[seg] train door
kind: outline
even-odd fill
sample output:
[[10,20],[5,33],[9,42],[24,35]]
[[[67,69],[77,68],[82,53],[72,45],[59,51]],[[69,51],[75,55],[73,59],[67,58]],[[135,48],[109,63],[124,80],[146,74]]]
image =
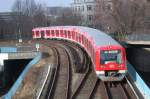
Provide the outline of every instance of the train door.
[[68,31],[64,30],[64,38],[67,38],[67,32]]
[[51,36],[53,39],[54,35],[54,30],[51,30]]
[[60,37],[63,37],[63,30],[60,30]]
[[78,37],[79,37],[78,41],[81,45],[81,36],[79,32]]
[[71,33],[72,32],[68,31],[68,38],[71,39]]
[[66,34],[65,35],[65,30],[63,30],[63,38],[67,37],[65,36]]
[[92,45],[90,40],[90,52],[92,58]]
[[89,51],[91,55],[91,41],[89,39]]
[[81,43],[83,47],[84,44],[84,37],[82,33],[81,38]]
[[49,38],[50,36],[50,30],[46,30],[46,38]]
[[76,32],[72,31],[72,39],[75,40],[75,33]]
[[84,48],[85,46],[85,42],[86,44],[85,40],[85,36],[83,34],[83,43],[82,41]]
[[32,31],[32,38],[35,38],[35,33],[36,32]]
[[71,36],[71,40],[73,40],[73,33],[74,32],[70,31]]
[[85,42],[85,47],[87,50],[87,41],[86,36],[84,40]]
[[40,30],[41,38],[43,38],[45,37],[45,33],[43,29],[41,32]]
[[88,38],[86,44],[87,42],[87,49],[89,53],[89,43]]
[[66,37],[68,40],[68,31],[66,31]]
[[34,34],[35,38],[39,38],[39,31],[34,31]]
[[79,42],[79,33],[77,31],[76,36],[76,41]]
[[77,36],[76,38],[77,34],[78,33],[74,32],[74,38],[75,42],[76,40]]

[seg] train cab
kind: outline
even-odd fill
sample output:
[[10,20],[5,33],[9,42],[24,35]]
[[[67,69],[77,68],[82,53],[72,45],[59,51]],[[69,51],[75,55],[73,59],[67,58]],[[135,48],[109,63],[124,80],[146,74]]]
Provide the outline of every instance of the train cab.
[[127,71],[126,64],[125,49],[120,46],[109,46],[105,47],[102,47],[100,48],[98,54],[99,54],[98,56],[100,57],[97,57],[97,62],[98,60],[96,70],[98,77],[104,81],[121,81],[124,77]]

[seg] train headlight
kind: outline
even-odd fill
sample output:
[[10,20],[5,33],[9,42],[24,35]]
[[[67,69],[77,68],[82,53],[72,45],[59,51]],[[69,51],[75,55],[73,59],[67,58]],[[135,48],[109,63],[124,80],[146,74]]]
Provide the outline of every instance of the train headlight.
[[118,65],[118,68],[121,68],[122,66],[123,65]]
[[115,67],[112,63],[111,65],[110,63],[109,68],[114,68]]
[[102,65],[101,64],[101,68],[104,68],[106,66]]
[[123,66],[123,64],[118,65],[119,68],[122,68]]

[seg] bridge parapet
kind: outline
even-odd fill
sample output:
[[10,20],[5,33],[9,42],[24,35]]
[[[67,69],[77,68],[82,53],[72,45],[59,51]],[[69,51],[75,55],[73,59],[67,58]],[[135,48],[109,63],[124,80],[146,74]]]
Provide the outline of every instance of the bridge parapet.
[[8,59],[30,59],[34,58],[37,54],[37,52],[21,52],[23,53],[19,52],[17,53],[8,53]]

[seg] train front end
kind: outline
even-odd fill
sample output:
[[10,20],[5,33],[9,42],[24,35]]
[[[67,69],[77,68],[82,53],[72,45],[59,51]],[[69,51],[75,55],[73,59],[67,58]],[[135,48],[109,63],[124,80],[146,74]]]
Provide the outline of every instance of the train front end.
[[125,76],[127,72],[126,61],[126,56],[125,49],[121,46],[105,46],[107,47],[102,47],[98,48],[98,49],[96,53],[96,73],[99,78],[103,81],[121,81]]

